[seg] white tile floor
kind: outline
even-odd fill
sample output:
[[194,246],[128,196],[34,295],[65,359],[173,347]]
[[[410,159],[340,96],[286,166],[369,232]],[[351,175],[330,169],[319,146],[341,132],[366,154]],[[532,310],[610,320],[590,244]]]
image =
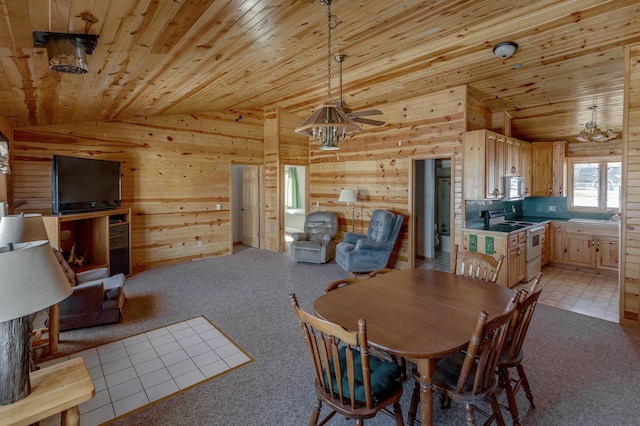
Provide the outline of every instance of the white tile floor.
[[[252,361],[247,354],[205,318],[202,316],[147,332],[40,364],[41,368],[76,357],[82,357],[93,380],[95,391],[95,397],[79,406],[82,426],[99,425],[223,373]],[[60,416],[55,415],[39,423],[43,426],[60,425]]]
[[[619,322],[619,300],[617,275],[613,274],[603,273],[550,266],[546,266],[542,269],[545,286],[538,301],[543,304],[614,322]],[[424,269],[433,269],[449,271],[450,266],[449,262],[450,258],[450,253],[437,252],[435,259],[416,261],[416,267]]]

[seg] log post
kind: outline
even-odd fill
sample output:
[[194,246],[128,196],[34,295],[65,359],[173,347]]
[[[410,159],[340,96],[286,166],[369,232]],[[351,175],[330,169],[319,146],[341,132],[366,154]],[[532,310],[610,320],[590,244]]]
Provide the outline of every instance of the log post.
[[29,375],[30,371],[31,345],[30,343],[32,328],[31,314],[23,317],[11,320],[0,322],[0,405],[7,405],[18,401],[29,395],[30,391]]

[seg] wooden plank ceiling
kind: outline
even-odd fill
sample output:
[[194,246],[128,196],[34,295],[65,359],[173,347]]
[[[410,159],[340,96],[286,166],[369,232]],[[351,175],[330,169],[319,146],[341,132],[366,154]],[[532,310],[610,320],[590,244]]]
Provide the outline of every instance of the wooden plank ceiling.
[[[214,110],[219,111],[265,110],[280,106],[304,118],[327,98],[327,6],[313,0],[0,0],[0,111],[16,127],[22,127]],[[429,1],[359,0],[333,0],[332,11],[341,21],[333,33],[332,54],[345,54],[343,86],[345,102],[353,111],[373,107],[384,110],[384,104],[468,83],[492,111],[511,111],[514,135],[527,140],[572,140],[590,118],[589,105],[599,105],[598,121],[618,132],[622,129],[623,93],[623,45],[640,42],[640,3],[636,0],[433,0]],[[89,73],[78,75],[57,73],[48,69],[46,48],[33,47],[32,31],[47,31],[98,34],[98,48],[88,57]],[[507,39],[520,44],[515,56],[503,61],[492,54],[492,46]],[[333,97],[338,97],[338,65],[333,61],[332,74]]]

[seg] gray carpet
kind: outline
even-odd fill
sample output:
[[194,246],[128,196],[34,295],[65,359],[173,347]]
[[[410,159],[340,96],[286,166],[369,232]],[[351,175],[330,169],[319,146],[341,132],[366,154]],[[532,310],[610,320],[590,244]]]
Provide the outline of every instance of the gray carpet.
[[[293,263],[287,255],[247,248],[234,255],[148,270],[126,280],[125,289],[128,298],[121,324],[65,332],[61,334],[60,352],[67,354],[203,314],[223,330],[255,359],[253,363],[202,384],[116,421],[118,425],[305,425],[314,402],[313,375],[306,348],[288,299],[289,293],[296,293],[303,308],[309,310],[328,282],[347,276],[335,263],[324,265]],[[534,393],[537,409],[530,410],[523,393],[518,396],[522,423],[528,425],[638,425],[635,409],[640,405],[640,330],[546,306],[539,305],[529,331],[525,364]],[[434,424],[464,424],[464,411],[453,405],[449,411],[434,407]],[[413,384],[408,380],[403,398],[405,419]],[[381,415],[365,424],[376,425],[395,424],[391,418]],[[354,423],[337,416],[329,424],[345,425]],[[510,416],[505,412],[505,420],[511,425]]]

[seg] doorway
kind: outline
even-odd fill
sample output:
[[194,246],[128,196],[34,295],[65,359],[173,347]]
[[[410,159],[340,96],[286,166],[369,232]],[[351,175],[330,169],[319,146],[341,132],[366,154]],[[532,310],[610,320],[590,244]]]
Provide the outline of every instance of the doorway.
[[306,215],[307,185],[307,167],[298,165],[284,165],[283,199],[284,223],[284,237],[285,245],[292,241],[291,234],[297,232],[303,232]]
[[414,207],[413,211],[414,223],[414,264],[415,268],[436,269],[449,271],[450,267],[452,207],[452,182],[451,169],[452,159],[448,157],[441,158],[422,159],[414,161]]
[[261,184],[260,186],[262,166],[242,164],[233,164],[231,172],[231,210],[230,214],[231,224],[232,242],[234,249],[239,246],[261,248],[262,211],[261,204],[262,197]]

